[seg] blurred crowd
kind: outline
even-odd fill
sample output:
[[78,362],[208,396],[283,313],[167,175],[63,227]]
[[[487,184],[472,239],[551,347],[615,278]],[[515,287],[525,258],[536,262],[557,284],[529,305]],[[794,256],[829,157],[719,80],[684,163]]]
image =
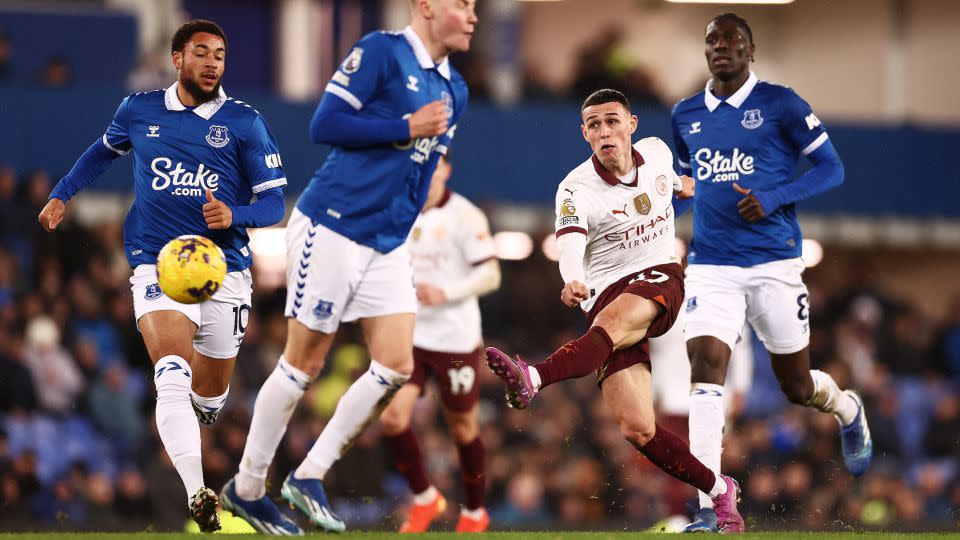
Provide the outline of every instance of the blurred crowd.
[[[0,166],[0,517],[6,530],[50,528],[112,530],[181,529],[186,521],[185,494],[154,430],[152,369],[135,325],[119,222],[85,228],[69,217],[55,234],[44,233],[35,220],[52,186],[50,177],[41,170],[24,174]],[[859,279],[853,285],[827,288],[812,271],[807,277],[812,297],[812,349],[815,366],[830,372],[843,387],[856,386],[864,395],[874,441],[875,465],[863,479],[853,480],[840,461],[835,419],[790,405],[780,396],[765,353],[755,345],[755,380],[745,400],[737,408],[725,441],[724,468],[745,486],[743,510],[750,527],[772,529],[955,528],[960,504],[960,300],[946,320],[935,320]],[[498,380],[481,368],[480,422],[488,459],[488,504],[495,528],[642,529],[690,509],[695,493],[657,470],[625,442],[606,411],[592,376],[543,393],[530,410],[507,409]],[[524,261],[504,262],[503,289],[482,301],[487,342],[538,360],[582,331],[580,315],[557,302],[560,281],[554,264],[538,253]],[[226,411],[215,426],[202,429],[206,484],[217,490],[237,470],[257,389],[276,364],[285,339],[284,291],[257,288]],[[410,503],[405,483],[396,472],[374,424],[327,478],[335,507],[353,528],[393,528]],[[324,371],[305,396],[281,446],[270,477],[274,496],[284,475],[302,459],[346,388],[368,363],[355,326],[344,326]],[[420,436],[431,480],[452,502],[461,500],[456,450],[443,428],[434,391],[418,404],[413,425]],[[681,433],[687,431],[684,417],[663,417],[662,422]],[[458,508],[453,504],[445,527],[451,527]]]

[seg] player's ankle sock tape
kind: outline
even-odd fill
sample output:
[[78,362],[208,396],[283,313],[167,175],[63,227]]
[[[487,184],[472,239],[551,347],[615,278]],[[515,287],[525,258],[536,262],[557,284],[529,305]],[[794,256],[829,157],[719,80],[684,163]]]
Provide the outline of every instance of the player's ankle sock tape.
[[206,411],[219,413],[224,408],[229,392],[229,385],[222,395],[218,396],[208,397],[202,396],[191,390],[191,397],[194,403]]
[[820,411],[834,414],[843,427],[854,421],[859,408],[839,387],[830,375],[820,370],[810,370],[810,374],[814,384],[814,391],[807,405]]

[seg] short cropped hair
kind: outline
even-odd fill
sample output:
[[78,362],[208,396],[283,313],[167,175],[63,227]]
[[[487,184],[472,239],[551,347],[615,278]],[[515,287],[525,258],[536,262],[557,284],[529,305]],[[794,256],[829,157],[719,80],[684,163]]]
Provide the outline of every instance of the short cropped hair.
[[173,36],[171,48],[171,52],[182,52],[190,39],[194,34],[203,32],[212,34],[220,37],[224,43],[224,48],[226,48],[227,40],[224,31],[219,25],[212,21],[203,19],[194,19],[180,27]]
[[747,21],[743,17],[731,12],[726,12],[718,15],[709,21],[708,25],[721,20],[729,20],[735,22],[744,32],[748,39],[749,43],[753,44],[753,38],[752,31]]
[[605,103],[617,102],[623,105],[627,112],[630,112],[630,105],[626,96],[621,92],[617,90],[608,88],[598,90],[589,95],[583,103],[581,107],[581,112],[588,107]]

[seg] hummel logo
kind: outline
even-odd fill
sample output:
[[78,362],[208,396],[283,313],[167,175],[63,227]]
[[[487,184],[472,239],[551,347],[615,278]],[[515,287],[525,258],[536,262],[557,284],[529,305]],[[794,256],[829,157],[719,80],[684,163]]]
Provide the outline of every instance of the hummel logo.
[[418,79],[414,76],[410,75],[408,78],[408,82],[406,86],[409,89],[415,92],[419,92],[418,83]]
[[156,125],[151,125],[149,126],[148,127],[149,133],[146,134],[147,137],[158,137],[160,136],[158,132],[160,128],[160,126]]
[[700,132],[701,130],[700,128],[701,122],[693,122],[690,129],[689,134],[695,134]]

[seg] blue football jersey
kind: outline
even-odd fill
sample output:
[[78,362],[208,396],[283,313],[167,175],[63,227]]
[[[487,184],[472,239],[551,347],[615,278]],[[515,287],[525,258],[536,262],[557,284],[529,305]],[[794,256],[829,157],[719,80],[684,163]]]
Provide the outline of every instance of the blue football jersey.
[[245,270],[251,263],[246,229],[239,226],[217,231],[208,229],[201,208],[206,202],[206,189],[211,189],[215,197],[230,206],[248,205],[254,195],[287,185],[276,142],[261,115],[247,104],[227,97],[221,88],[219,97],[193,108],[185,107],[177,97],[177,83],[167,89],[133,94],[123,100],[102,139],[103,144],[121,156],[133,152],[134,186],[135,198],[124,224],[125,251],[130,265],[155,264],[160,249],[171,239],[184,234],[204,235],[214,241],[225,253],[229,271]]
[[694,202],[694,233],[689,252],[689,263],[748,266],[800,256],[802,237],[793,204],[782,205],[760,222],[750,223],[739,216],[737,204],[744,196],[734,190],[732,183],[760,192],[768,191],[793,180],[792,174],[800,155],[808,155],[827,141],[828,135],[809,105],[790,88],[761,81],[752,73],[742,88],[724,100],[713,95],[709,88],[676,104],[672,113],[673,135],[681,171],[697,180]]
[[447,132],[443,136],[360,147],[335,146],[298,201],[297,208],[314,221],[358,243],[385,254],[403,244],[424,203],[439,153],[445,153],[467,104],[468,92],[464,80],[449,64],[447,59],[435,66],[421,39],[408,27],[402,32],[374,32],[363,37],[349,53],[326,87],[326,91],[350,103],[361,117],[384,119],[406,118],[428,103],[441,100],[446,104],[450,118]]

